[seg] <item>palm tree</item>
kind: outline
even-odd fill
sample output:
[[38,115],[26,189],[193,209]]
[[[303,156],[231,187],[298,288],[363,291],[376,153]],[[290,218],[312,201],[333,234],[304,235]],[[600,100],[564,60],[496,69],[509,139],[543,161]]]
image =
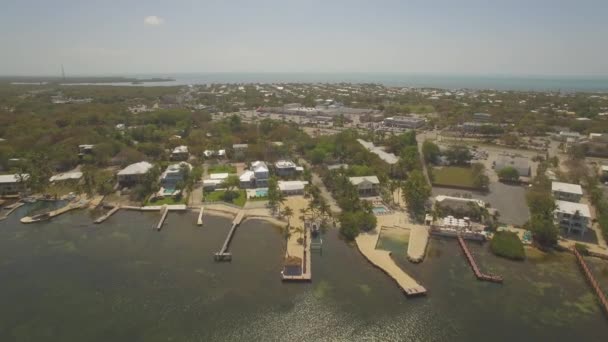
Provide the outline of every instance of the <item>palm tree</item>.
[[286,206],[283,211],[283,215],[287,217],[288,225],[289,227],[290,225],[290,219],[293,215],[294,213],[292,209],[288,206]]
[[295,232],[300,234],[300,239],[298,240],[303,239],[303,237],[304,229],[302,227],[298,226],[299,227],[295,227],[294,230]]

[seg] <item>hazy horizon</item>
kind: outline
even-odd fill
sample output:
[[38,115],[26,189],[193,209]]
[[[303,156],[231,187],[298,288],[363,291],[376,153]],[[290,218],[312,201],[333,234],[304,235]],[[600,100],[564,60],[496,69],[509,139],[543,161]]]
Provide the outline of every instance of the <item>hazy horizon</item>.
[[63,64],[69,76],[85,76],[156,74],[164,75],[196,73],[390,73],[488,76],[608,76],[608,45],[601,43],[608,34],[608,25],[603,17],[608,11],[608,2],[593,0],[555,2],[540,0],[533,3],[517,0],[506,3],[489,3],[479,0],[466,0],[456,3],[444,0],[434,2],[385,0],[377,3],[361,0],[312,1],[293,3],[278,0],[242,1],[143,1],[121,2],[112,0],[101,3],[70,0],[47,1],[37,0],[8,0],[0,13],[0,43],[3,47],[3,59],[0,65],[0,76],[58,76]]

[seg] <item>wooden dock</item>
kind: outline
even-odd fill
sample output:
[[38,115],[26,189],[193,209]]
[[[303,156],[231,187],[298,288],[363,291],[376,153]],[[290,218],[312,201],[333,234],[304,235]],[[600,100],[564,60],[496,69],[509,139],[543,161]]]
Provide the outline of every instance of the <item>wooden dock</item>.
[[[312,280],[311,259],[311,238],[309,230],[309,227],[305,227],[304,232],[302,248],[302,257],[303,255],[301,266],[300,264],[301,273],[292,275],[286,274],[286,269],[284,268],[281,272],[281,278],[283,281],[300,282],[308,282]],[[289,249],[286,252],[286,259],[289,255]]]
[[573,248],[574,253],[579,264],[586,278],[597,296],[600,303],[606,314],[608,314],[608,301],[605,294],[599,285],[593,274],[591,272],[583,258],[576,248]]
[[120,210],[120,206],[118,205],[116,205],[105,214],[95,220],[94,223],[99,224],[105,221],[119,210]]
[[244,218],[245,212],[242,210],[238,212],[238,213],[232,223],[231,229],[228,234],[220,251],[215,254],[215,261],[232,261],[232,254],[228,252],[228,249],[237,227],[238,227]]
[[23,202],[16,202],[12,204],[4,207],[2,211],[3,211],[2,215],[0,215],[0,220],[2,220],[7,219],[10,214],[11,214],[16,210],[26,204]]
[[162,226],[164,222],[165,221],[169,211],[169,209],[166,205],[162,205],[164,206],[161,209],[161,217],[156,227],[156,230],[159,231],[162,229]]
[[503,278],[497,275],[485,274],[480,271],[478,266],[474,258],[468,248],[463,238],[459,234],[457,238],[459,243],[459,244],[465,255],[468,262],[473,270],[474,273],[478,280],[491,282],[498,283],[503,283]]
[[204,208],[205,207],[201,206],[198,217],[197,222],[198,227],[203,225],[203,218]]

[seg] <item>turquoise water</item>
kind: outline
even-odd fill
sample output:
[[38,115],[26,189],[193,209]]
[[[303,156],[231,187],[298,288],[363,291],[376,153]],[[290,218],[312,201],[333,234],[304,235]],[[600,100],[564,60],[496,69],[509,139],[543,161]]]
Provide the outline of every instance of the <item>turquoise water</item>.
[[256,189],[255,191],[256,197],[266,197],[268,194],[268,189]]
[[[339,238],[337,230],[331,228],[323,238],[323,254],[312,253],[313,282],[304,284],[282,283],[279,278],[284,252],[284,240],[279,229],[260,221],[246,221],[237,229],[230,248],[233,258],[231,263],[214,263],[213,256],[222,244],[230,227],[230,220],[205,215],[203,227],[196,227],[197,212],[170,213],[161,232],[153,229],[159,218],[158,213],[118,212],[101,225],[95,225],[89,211],[75,211],[42,223],[23,225],[17,222],[29,209],[23,206],[0,225],[0,341],[146,341],[480,341],[604,341],[608,333],[608,324],[571,255],[556,255],[541,261],[512,262],[494,257],[485,247],[471,242],[470,247],[483,270],[502,275],[505,279],[503,286],[476,281],[454,240],[431,240],[427,257],[423,263],[414,265],[406,261],[404,249],[396,243],[390,246],[397,263],[424,285],[429,292],[426,298],[407,299],[385,274],[369,264],[356,249]],[[605,262],[599,261],[595,267],[606,274]]]
[[[191,73],[124,75],[143,78],[156,77],[171,77],[177,80],[170,82],[148,82],[136,86],[168,86],[194,84],[227,83],[265,83],[280,82],[287,83],[291,82],[310,83],[318,82],[325,83],[337,83],[341,82],[356,83],[376,83],[393,86],[429,87],[451,89],[458,88],[533,91],[559,90],[568,92],[575,91],[608,91],[608,76],[544,76],[524,75],[518,76],[496,75],[468,75],[420,73],[297,73]],[[132,85],[129,83],[108,83],[112,85]]]
[[388,212],[387,208],[382,206],[377,206],[379,207],[373,207],[372,210],[374,214],[382,214]]

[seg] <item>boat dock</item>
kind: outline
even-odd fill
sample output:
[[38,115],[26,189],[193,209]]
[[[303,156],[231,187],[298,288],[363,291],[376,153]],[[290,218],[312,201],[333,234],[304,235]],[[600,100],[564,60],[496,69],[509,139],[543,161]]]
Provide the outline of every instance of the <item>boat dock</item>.
[[115,205],[117,206],[112,207],[109,211],[94,221],[95,224],[99,224],[105,221],[119,210],[120,210],[120,206],[119,205]]
[[[292,273],[288,271],[289,266],[286,265],[281,272],[281,277],[283,281],[290,281],[294,282],[311,281],[312,277],[311,262],[311,235],[308,227],[304,227],[302,244],[298,243],[296,235],[290,237],[290,240],[294,239],[298,250],[297,254],[302,256],[300,265],[295,267],[297,269]],[[292,241],[288,241],[286,252],[285,260],[288,260],[290,256],[290,248],[294,254],[294,246]],[[290,242],[293,245],[289,245]]]
[[424,259],[426,248],[428,244],[429,236],[429,232],[427,227],[421,226],[417,226],[411,229],[409,239],[407,251],[407,256],[409,261],[416,263],[420,262]]
[[3,208],[3,212],[1,216],[0,214],[0,220],[4,220],[5,219],[16,210],[26,204],[23,202],[15,202],[14,204],[8,205]]
[[605,294],[599,285],[593,274],[591,272],[583,258],[576,248],[573,248],[573,251],[580,266],[586,278],[597,296],[600,303],[606,314],[608,314],[608,301]]
[[459,234],[457,238],[459,243],[459,244],[465,255],[468,262],[473,270],[474,273],[478,280],[499,283],[503,283],[503,278],[497,275],[485,274],[480,271],[478,266],[473,256],[469,250],[463,238]]
[[408,274],[399,267],[392,258],[390,252],[376,249],[377,240],[379,236],[379,232],[374,233],[361,233],[355,240],[358,248],[361,253],[371,264],[380,269],[395,281],[397,284],[408,297],[425,295],[428,291]]
[[37,215],[24,217],[20,220],[22,224],[23,223],[31,223],[43,221],[47,220],[65,213],[69,211],[82,208],[88,205],[89,202],[85,200],[80,200],[78,201],[69,203],[69,204],[61,208]]
[[156,230],[159,231],[162,229],[162,226],[164,222],[165,221],[169,211],[169,209],[167,205],[163,205],[161,209],[161,217],[156,227]]
[[243,220],[245,213],[242,209],[238,213],[232,223],[231,229],[228,234],[220,251],[215,254],[215,261],[231,261],[232,257],[231,253],[228,250],[231,241],[237,228]]
[[197,221],[197,225],[200,226],[204,225],[203,224],[203,220],[202,220],[203,218],[204,208],[205,207],[201,206],[198,217]]

